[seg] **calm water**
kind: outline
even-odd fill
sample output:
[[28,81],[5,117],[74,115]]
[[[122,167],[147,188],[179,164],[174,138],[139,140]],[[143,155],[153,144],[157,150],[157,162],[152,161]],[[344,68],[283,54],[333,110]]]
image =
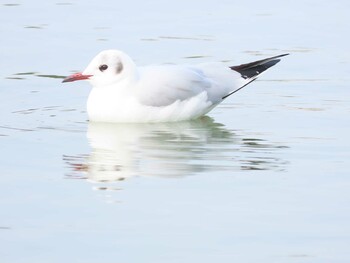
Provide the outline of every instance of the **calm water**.
[[[350,262],[349,164],[350,152],[350,102],[349,1],[222,1],[99,1],[0,1],[1,56],[0,89],[0,168],[0,262],[192,262],[267,262]],[[228,99],[206,117],[195,121],[165,124],[99,124],[87,122],[85,104],[90,88],[86,82],[61,85],[61,77],[84,68],[96,53],[106,48],[116,48],[126,51],[141,65],[156,63],[197,63],[207,61],[221,61],[229,66],[287,52],[292,53],[257,81]]]

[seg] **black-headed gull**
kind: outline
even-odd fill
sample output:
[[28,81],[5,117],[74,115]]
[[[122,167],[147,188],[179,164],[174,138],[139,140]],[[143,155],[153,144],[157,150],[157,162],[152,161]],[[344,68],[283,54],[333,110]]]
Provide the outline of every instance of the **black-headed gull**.
[[260,74],[280,61],[281,57],[289,54],[284,54],[242,65],[227,67],[219,63],[209,63],[194,65],[164,65],[137,67],[131,58],[120,50],[104,50],[94,58],[83,72],[74,74],[65,78],[62,82],[69,82],[79,80],[88,80],[93,87],[87,102],[87,110],[90,121],[107,122],[168,122],[194,119],[206,114],[230,95],[241,89],[256,79]]

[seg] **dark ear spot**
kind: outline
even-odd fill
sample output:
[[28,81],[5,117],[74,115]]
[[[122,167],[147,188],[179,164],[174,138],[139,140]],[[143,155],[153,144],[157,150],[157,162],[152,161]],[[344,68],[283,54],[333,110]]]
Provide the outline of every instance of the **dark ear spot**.
[[116,73],[119,74],[122,72],[123,68],[123,65],[120,61],[117,65],[116,69]]

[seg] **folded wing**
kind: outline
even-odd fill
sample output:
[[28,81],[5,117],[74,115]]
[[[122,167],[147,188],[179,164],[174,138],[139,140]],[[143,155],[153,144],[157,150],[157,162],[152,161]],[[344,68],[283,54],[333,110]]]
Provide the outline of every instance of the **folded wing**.
[[211,64],[202,64],[195,66],[177,66],[173,65],[159,66],[152,66],[140,68],[140,79],[137,88],[137,93],[140,103],[151,106],[166,106],[171,104],[178,100],[181,101],[187,100],[204,92],[206,93],[208,99],[212,104],[216,104],[222,101],[222,97],[232,91],[236,86],[236,81],[234,80],[242,79],[239,74],[222,65],[215,64],[209,63]]

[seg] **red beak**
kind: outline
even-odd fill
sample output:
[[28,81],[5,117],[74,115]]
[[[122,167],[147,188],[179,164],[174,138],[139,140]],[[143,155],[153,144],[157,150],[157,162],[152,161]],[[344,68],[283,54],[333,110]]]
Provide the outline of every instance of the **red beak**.
[[88,79],[93,75],[84,75],[81,73],[76,73],[74,74],[73,74],[67,77],[62,81],[63,83],[66,82],[71,82],[79,80],[84,80]]

